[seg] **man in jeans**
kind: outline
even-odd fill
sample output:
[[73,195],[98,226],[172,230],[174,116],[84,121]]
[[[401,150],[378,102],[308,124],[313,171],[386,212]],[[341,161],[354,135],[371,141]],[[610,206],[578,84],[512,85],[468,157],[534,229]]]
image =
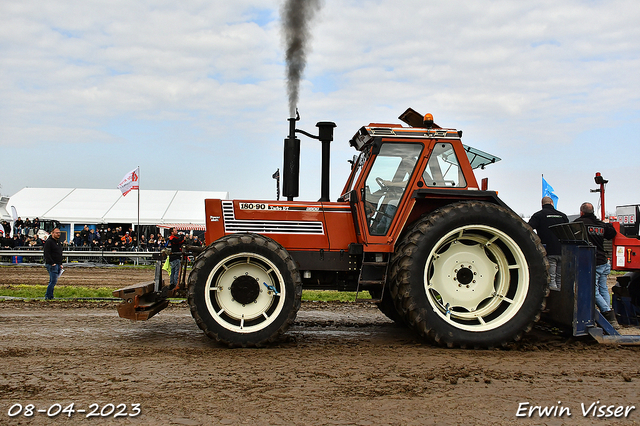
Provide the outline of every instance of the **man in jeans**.
[[549,264],[549,271],[551,279],[548,287],[552,290],[560,290],[561,280],[561,245],[558,239],[549,228],[550,226],[569,222],[567,216],[554,208],[553,202],[552,198],[546,196],[542,198],[542,209],[532,215],[529,221],[529,225],[535,230],[545,247]]
[[63,257],[63,249],[59,240],[61,233],[60,229],[54,228],[49,237],[44,244],[44,253],[45,265],[49,274],[49,281],[45,296],[45,300],[53,300],[54,289],[61,272]]
[[170,280],[170,290],[173,290],[176,286],[178,282],[181,262],[181,249],[184,242],[184,235],[178,236],[178,231],[174,228],[170,228],[170,236],[167,245],[171,250],[169,257],[171,269]]
[[608,255],[604,247],[604,239],[612,239],[617,233],[611,224],[602,222],[595,217],[592,203],[584,202],[580,208],[580,217],[573,222],[581,222],[585,224],[589,240],[596,248],[596,286],[595,290],[596,304],[602,314],[616,330],[620,327],[617,321],[615,314],[610,305],[611,298],[608,289],[607,282],[607,278],[611,270],[610,264],[608,260]]

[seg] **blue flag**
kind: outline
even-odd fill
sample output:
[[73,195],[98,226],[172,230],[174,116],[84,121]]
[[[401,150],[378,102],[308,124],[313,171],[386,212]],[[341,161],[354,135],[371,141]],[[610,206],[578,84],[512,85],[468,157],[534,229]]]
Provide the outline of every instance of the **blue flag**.
[[548,184],[546,180],[542,176],[542,197],[548,196],[549,197],[553,200],[554,208],[558,209],[557,208],[558,196],[554,194],[554,189]]

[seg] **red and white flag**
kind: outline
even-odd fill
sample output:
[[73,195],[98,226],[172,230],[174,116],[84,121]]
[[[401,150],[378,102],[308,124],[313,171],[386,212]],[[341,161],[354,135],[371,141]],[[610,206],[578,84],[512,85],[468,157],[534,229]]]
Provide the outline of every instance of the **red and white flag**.
[[132,190],[139,190],[139,182],[138,184],[139,176],[139,166],[137,168],[126,174],[118,186],[121,191],[123,196],[125,196]]

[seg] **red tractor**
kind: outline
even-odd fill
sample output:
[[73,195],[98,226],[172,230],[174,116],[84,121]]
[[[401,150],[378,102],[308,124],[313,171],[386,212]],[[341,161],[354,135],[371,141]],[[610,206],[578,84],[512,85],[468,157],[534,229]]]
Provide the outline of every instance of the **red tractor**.
[[640,205],[626,205],[616,207],[616,220],[613,225],[617,232],[612,242],[612,270],[627,272],[616,277],[617,284],[613,289],[613,306],[620,324],[640,326],[640,225],[638,221],[640,217]]
[[[531,228],[499,199],[497,193],[478,186],[473,170],[500,159],[462,144],[460,131],[438,127],[429,113],[425,117],[410,109],[398,117],[411,127],[394,124],[371,124],[360,129],[349,142],[360,154],[353,160],[351,173],[337,202],[329,202],[329,148],[335,123],[318,122],[318,137],[295,128],[296,118],[289,118],[290,132],[285,142],[283,193],[288,201],[205,199],[207,248],[196,258],[187,283],[188,299],[193,317],[207,336],[231,346],[264,346],[275,340],[291,326],[300,307],[302,289],[321,289],[358,292],[368,291],[387,317],[410,327],[426,339],[451,347],[496,347],[518,339],[533,326],[545,304],[549,277],[544,248]],[[298,194],[300,142],[294,133],[301,133],[323,142],[321,199],[316,202],[294,201]]]

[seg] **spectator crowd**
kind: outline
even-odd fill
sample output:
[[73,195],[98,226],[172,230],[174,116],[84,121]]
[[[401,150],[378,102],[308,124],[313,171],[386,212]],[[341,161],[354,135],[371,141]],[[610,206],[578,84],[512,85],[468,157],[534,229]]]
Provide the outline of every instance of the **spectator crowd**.
[[[112,251],[158,251],[166,247],[167,241],[160,233],[156,234],[140,235],[140,241],[137,240],[137,234],[132,228],[124,229],[120,227],[113,228],[109,227],[97,229],[90,229],[85,225],[82,231],[76,231],[74,236],[69,246],[69,249],[82,249]],[[190,245],[199,246],[203,245],[201,239],[197,236],[186,235],[186,240]]]
[[[13,235],[23,235],[28,236],[32,234],[36,234],[40,228],[40,219],[36,217],[35,219],[31,220],[27,217],[24,221],[19,216],[14,223]],[[8,236],[10,234],[11,226],[7,221],[3,221],[2,224],[4,231],[5,236]]]
[[[167,241],[159,232],[156,234],[140,235],[140,241],[137,240],[137,234],[130,226],[127,230],[120,227],[103,227],[96,229],[91,229],[86,224],[81,231],[76,231],[71,241],[62,241],[64,250],[128,251],[159,251],[167,246]],[[19,218],[14,223],[14,230],[13,237],[9,237],[11,228],[9,223],[3,221],[2,225],[4,232],[4,237],[0,239],[0,247],[5,248],[32,247],[42,249],[44,242],[38,235],[40,228],[40,220],[37,218],[32,221]],[[202,246],[203,242],[199,237],[186,234],[185,239],[185,244],[196,246]]]
[[11,223],[2,220],[0,232],[0,247],[4,248],[27,247],[37,247],[41,249],[44,243],[44,241],[38,237],[38,232],[40,229],[40,222],[39,218],[35,218],[32,222],[29,218],[23,220],[19,217],[14,223],[13,232],[13,237],[10,237],[11,233]]

